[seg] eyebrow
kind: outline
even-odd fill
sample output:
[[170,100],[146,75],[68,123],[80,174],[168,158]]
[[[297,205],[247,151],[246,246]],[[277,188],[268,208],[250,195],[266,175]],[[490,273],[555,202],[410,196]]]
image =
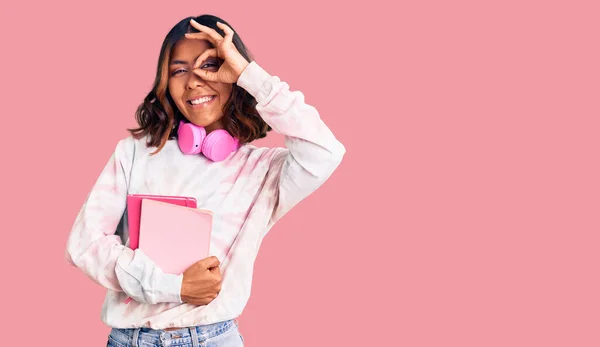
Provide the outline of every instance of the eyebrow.
[[[173,60],[172,62],[171,60],[170,66],[175,65],[184,65],[191,64],[186,61],[182,60]],[[210,57],[205,60],[207,61],[211,61],[209,60],[214,59],[214,57]]]
[[174,60],[169,64],[171,65],[186,64],[190,64],[186,61],[180,60]]

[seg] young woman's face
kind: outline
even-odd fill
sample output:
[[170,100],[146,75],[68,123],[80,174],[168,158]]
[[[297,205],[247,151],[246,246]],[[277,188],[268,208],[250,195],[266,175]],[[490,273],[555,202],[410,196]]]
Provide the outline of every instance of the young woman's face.
[[[207,41],[195,39],[189,39],[183,38],[173,48],[169,65],[168,91],[181,113],[192,123],[206,128],[207,132],[222,128],[223,107],[231,95],[233,85],[228,83],[207,82],[192,72],[193,65],[198,57],[211,46]],[[212,71],[217,71],[219,62],[216,58],[211,57],[202,63],[200,68]]]

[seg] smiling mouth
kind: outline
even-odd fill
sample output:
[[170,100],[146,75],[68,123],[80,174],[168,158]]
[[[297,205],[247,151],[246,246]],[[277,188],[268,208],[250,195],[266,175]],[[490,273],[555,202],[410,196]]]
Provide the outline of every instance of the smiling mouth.
[[208,96],[202,97],[195,99],[189,100],[188,99],[187,104],[194,106],[196,106],[206,104],[212,101],[216,98],[216,95],[211,95],[213,96]]

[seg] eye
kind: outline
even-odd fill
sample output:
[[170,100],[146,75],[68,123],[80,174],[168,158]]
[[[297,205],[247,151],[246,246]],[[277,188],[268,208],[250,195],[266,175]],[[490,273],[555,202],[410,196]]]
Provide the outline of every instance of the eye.
[[170,74],[173,76],[177,75],[179,72],[185,72],[185,70],[183,69],[178,69],[174,71]]
[[203,68],[212,68],[219,67],[219,65],[218,63],[213,61],[210,61],[205,63],[200,67]]

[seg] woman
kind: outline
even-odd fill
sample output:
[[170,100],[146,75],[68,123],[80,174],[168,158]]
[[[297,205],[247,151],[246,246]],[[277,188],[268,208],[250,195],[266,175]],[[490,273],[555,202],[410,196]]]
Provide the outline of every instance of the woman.
[[[90,193],[76,219],[67,244],[66,259],[97,283],[108,289],[102,312],[102,321],[112,328],[108,342],[109,346],[172,345],[197,346],[202,342],[218,346],[243,346],[236,319],[243,311],[250,294],[253,265],[262,240],[273,225],[293,207],[323,184],[340,164],[346,150],[323,122],[315,108],[305,103],[302,92],[291,92],[288,85],[265,71],[251,57],[237,33],[224,21],[213,15],[182,19],[166,36],[161,49],[154,86],[135,114],[140,127],[131,130],[131,136],[119,141],[113,154]],[[181,195],[194,197],[199,207],[214,212],[209,258],[201,260],[179,275],[165,273],[141,250],[128,248],[128,230],[125,211],[127,194]],[[271,129],[285,136],[286,148],[260,148],[250,144],[253,140],[264,137]],[[207,134],[200,154],[182,140],[180,130],[192,127]],[[211,135],[225,140],[207,145]]]

